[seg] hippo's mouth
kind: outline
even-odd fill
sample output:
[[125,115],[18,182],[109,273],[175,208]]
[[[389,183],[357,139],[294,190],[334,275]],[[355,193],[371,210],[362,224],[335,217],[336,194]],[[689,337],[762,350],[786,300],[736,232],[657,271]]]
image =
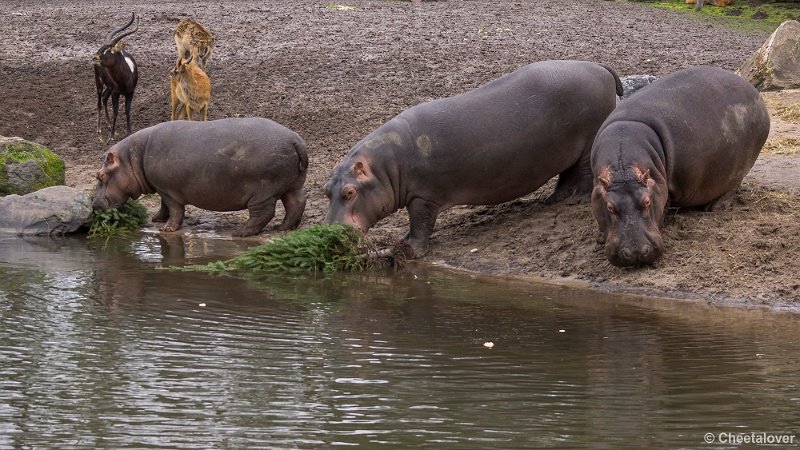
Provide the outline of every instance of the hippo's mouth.
[[104,196],[100,195],[96,195],[93,201],[92,205],[93,209],[107,210],[110,209],[118,208],[118,206],[113,206],[111,202]]
[[646,232],[642,238],[637,240],[625,239],[620,239],[609,234],[606,244],[606,253],[609,260],[613,265],[620,267],[638,267],[651,265],[657,261],[661,256],[663,252],[663,247],[661,238],[659,233]]
[[354,213],[350,213],[347,218],[348,219],[345,223],[353,227],[365,235],[371,227],[371,226],[366,225],[359,220]]

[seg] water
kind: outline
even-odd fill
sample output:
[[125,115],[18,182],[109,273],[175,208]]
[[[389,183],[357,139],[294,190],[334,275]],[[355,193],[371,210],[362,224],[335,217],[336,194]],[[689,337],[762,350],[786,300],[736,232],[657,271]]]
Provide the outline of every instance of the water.
[[[148,233],[132,241],[112,241],[105,245],[78,240],[0,238],[0,448],[326,448],[358,446],[364,448],[732,448],[717,441],[753,432],[792,436],[793,442],[776,448],[794,448],[800,440],[800,318],[793,316],[608,295],[565,288],[499,282],[420,267],[397,273],[323,277],[270,277],[243,279],[162,270],[163,266],[211,260],[239,252],[248,244],[206,236],[164,238]],[[704,444],[704,434],[713,433],[714,444]]]

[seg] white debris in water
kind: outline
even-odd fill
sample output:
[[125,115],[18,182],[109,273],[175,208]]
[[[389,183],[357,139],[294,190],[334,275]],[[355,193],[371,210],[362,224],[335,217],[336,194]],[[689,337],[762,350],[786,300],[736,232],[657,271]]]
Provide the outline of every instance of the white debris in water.
[[566,330],[564,329],[559,329],[558,332],[561,333],[565,333]]
[[486,342],[482,345],[487,348],[492,348],[494,347],[494,343],[492,342]]
[[205,307],[207,306],[206,303],[201,303],[197,305],[200,307]]

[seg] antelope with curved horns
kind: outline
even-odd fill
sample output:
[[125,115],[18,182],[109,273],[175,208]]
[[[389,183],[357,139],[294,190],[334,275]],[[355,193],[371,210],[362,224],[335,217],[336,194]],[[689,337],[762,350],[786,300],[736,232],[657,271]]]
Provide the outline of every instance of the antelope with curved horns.
[[[121,40],[137,31],[139,26],[139,20],[133,12],[130,21],[125,25],[112,31],[106,38],[106,42],[95,54],[93,59],[95,79],[97,91],[97,111],[98,117],[97,132],[102,134],[101,123],[101,104],[105,111],[106,124],[110,123],[110,138],[114,138],[119,105],[120,94],[125,96],[125,106],[127,134],[131,133],[130,114],[131,105],[138,79],[138,67],[132,55],[125,51]],[[110,96],[112,99],[113,119],[109,118],[107,103]],[[135,20],[137,26],[128,30]]]

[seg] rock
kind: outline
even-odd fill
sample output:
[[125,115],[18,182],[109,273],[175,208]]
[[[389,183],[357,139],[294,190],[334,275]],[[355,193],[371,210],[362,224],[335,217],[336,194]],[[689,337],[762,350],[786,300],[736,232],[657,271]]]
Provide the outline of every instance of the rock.
[[8,138],[0,136],[0,196],[12,194],[23,195],[51,186],[64,185],[65,166],[63,160],[44,146],[19,138]]
[[757,51],[738,69],[737,73],[744,77],[760,91],[800,88],[800,21],[790,20],[782,23],[758,51]]
[[622,83],[623,89],[623,98],[628,98],[635,92],[640,89],[650,84],[657,79],[656,77],[651,75],[631,75],[629,76],[621,77],[620,79]]
[[61,235],[74,232],[89,222],[92,211],[90,198],[83,192],[67,186],[53,186],[23,196],[12,194],[0,198],[0,233],[10,233],[20,235]]

